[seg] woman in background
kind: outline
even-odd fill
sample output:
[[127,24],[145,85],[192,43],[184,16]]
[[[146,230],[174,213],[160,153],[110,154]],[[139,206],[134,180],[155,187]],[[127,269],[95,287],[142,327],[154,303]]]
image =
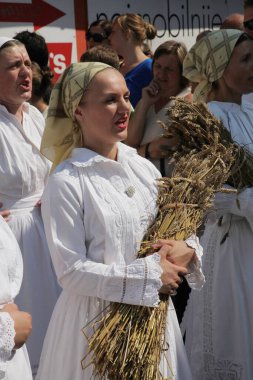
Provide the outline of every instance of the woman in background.
[[[253,372],[253,295],[252,291],[253,281],[253,257],[252,253],[253,239],[253,188],[249,187],[237,193],[230,194],[218,193],[215,199],[213,209],[208,213],[204,233],[201,242],[204,251],[203,262],[203,269],[206,279],[206,283],[200,292],[191,292],[184,321],[186,332],[186,346],[193,374],[194,380],[219,379],[229,379],[252,380]],[[233,139],[239,144],[248,148],[253,154],[253,105],[242,101],[242,96],[253,91],[253,39],[239,30],[225,29],[219,31],[211,32],[196,43],[190,50],[184,61],[184,74],[189,80],[199,83],[194,92],[194,96],[197,101],[207,102],[210,111],[220,120],[229,131]]]
[[86,34],[87,48],[88,49],[92,48],[96,46],[109,46],[109,39],[108,39],[111,33],[112,27],[112,25],[110,21],[106,20],[97,20],[93,22],[90,25]]
[[123,60],[121,64],[120,70],[125,78],[130,94],[130,101],[133,107],[135,107],[141,97],[142,88],[147,86],[150,82],[152,78],[152,59],[147,57],[143,51],[143,42],[146,40],[151,40],[155,38],[156,34],[156,30],[153,25],[144,21],[142,17],[137,14],[128,13],[130,14],[119,15],[113,22],[111,34],[109,38],[111,46],[116,50],[118,54]]
[[156,49],[153,58],[153,78],[150,84],[142,90],[142,97],[131,115],[128,134],[126,141],[127,144],[138,149],[139,154],[149,159],[157,168],[163,176],[168,176],[171,172],[171,168],[168,163],[172,151],[176,149],[177,142],[172,139],[162,137],[163,129],[159,122],[165,122],[167,119],[166,113],[168,108],[172,106],[173,102],[170,98],[173,96],[181,97],[190,101],[192,97],[189,82],[182,74],[182,65],[187,52],[186,46],[182,43],[171,40],[163,43]]

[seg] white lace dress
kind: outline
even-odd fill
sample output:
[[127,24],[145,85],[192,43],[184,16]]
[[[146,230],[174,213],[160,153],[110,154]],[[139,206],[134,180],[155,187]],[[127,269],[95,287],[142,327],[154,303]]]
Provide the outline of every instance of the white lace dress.
[[11,209],[11,219],[9,224],[19,244],[23,258],[24,270],[22,287],[16,301],[20,308],[30,313],[33,319],[33,330],[27,344],[29,354],[33,372],[36,373],[44,338],[52,312],[60,291],[52,265],[44,231],[40,208],[35,206],[41,197],[46,182],[50,167],[49,161],[39,153],[41,137],[44,127],[44,119],[40,112],[32,106],[25,102],[23,110],[23,122],[22,126],[14,116],[8,112],[4,106],[0,105],[0,200],[3,204],[3,209]]
[[[80,330],[99,315],[110,301],[154,307],[159,302],[158,291],[161,285],[160,274],[159,255],[155,254],[144,259],[136,259],[136,253],[145,231],[155,215],[157,190],[154,179],[161,175],[151,163],[138,155],[135,150],[120,143],[118,147],[118,161],[109,160],[87,149],[75,149],[71,158],[61,164],[50,178],[42,199],[42,212],[48,242],[56,272],[63,291],[56,305],[44,343],[37,380],[79,380],[90,379],[92,375],[92,366],[83,372],[80,362],[87,351],[87,340]],[[171,303],[167,329],[167,335],[170,345],[166,355],[170,365],[164,360],[161,364],[161,370],[165,378],[181,380],[191,380],[191,375],[173,305]],[[196,276],[189,279],[196,286],[203,281],[197,261],[195,266]],[[193,238],[190,244],[197,247],[197,243]]]
[[25,346],[17,350],[13,350],[15,345],[14,340],[15,335],[14,322],[8,313],[4,312],[1,312],[3,306],[8,303],[12,303],[19,291],[21,286],[23,270],[22,260],[20,250],[14,236],[6,223],[0,215],[0,378],[2,380],[31,380],[32,376],[27,351]]
[[[253,281],[253,188],[248,188],[240,193],[238,198],[234,195],[218,194],[214,204],[214,210],[208,216],[204,234],[201,240],[204,252],[203,259],[203,270],[206,278],[206,282],[201,292],[191,292],[182,327],[186,329],[186,347],[193,374],[194,380],[253,380],[253,374]],[[211,102],[209,108],[224,124],[230,131],[234,139],[240,144],[245,146],[253,152],[253,105],[245,103],[241,106],[229,103]]]

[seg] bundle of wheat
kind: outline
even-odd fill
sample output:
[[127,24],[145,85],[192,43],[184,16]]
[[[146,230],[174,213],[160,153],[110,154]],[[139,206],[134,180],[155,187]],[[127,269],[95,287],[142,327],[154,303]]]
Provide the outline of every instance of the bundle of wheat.
[[[158,215],[144,237],[137,257],[144,257],[153,252],[152,244],[159,239],[185,239],[195,232],[202,222],[204,214],[212,202],[214,193],[220,190],[224,182],[226,182],[237,159],[239,150],[222,124],[202,105],[191,105],[183,101],[176,102],[173,111],[169,112],[170,120],[169,125],[173,125],[172,129],[164,125],[166,133],[174,133],[181,136],[182,141],[188,141],[176,155],[176,164],[171,178],[162,178],[158,180],[159,195],[158,200]],[[165,331],[169,297],[161,296],[159,307],[154,308],[113,303],[105,312],[101,320],[91,324],[95,332],[91,338],[86,332],[87,328],[82,329],[89,342],[89,352],[82,361],[83,368],[93,364],[94,374],[98,379],[147,380],[157,380],[163,378],[159,370],[159,365],[163,354],[167,349],[167,343],[165,337]]]
[[[210,112],[205,103],[190,103],[179,98],[172,98],[175,102],[175,106],[170,108],[167,112],[168,118],[167,123],[161,123],[164,129],[164,136],[169,135],[177,136],[180,142],[175,158],[180,157],[187,152],[194,150],[199,151],[203,150],[203,147],[210,146],[210,138],[211,142],[215,135],[221,141],[225,148],[233,144],[233,140],[228,130],[223,126],[222,122],[217,119]],[[236,144],[234,146],[236,159],[233,164],[227,183],[237,189],[253,186],[253,156],[251,152],[247,150],[247,147],[242,147]]]

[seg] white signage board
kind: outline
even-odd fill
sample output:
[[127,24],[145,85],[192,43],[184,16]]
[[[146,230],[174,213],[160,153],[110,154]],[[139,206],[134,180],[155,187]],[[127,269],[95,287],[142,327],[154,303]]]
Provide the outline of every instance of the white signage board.
[[145,20],[154,24],[158,32],[157,37],[152,44],[153,50],[161,43],[171,38],[180,41],[184,41],[188,48],[195,42],[197,36],[201,31],[209,29],[218,29],[225,17],[232,13],[243,13],[243,1],[233,0],[142,0],[144,1],[136,0],[94,0],[87,0],[88,14],[88,19],[89,23],[97,19],[102,19],[106,18],[112,21],[118,14],[127,13],[139,13]]
[[78,61],[86,46],[85,41],[85,31],[90,23],[98,19],[106,19],[113,20],[118,14],[127,13],[140,13],[145,20],[154,24],[158,30],[157,37],[152,43],[153,50],[161,43],[171,38],[184,41],[189,48],[195,41],[197,34],[206,29],[214,29],[219,27],[223,19],[228,15],[235,12],[243,13],[243,1],[234,0],[120,0],[12,0],[0,2],[0,36],[8,36],[12,37],[18,32],[24,30],[35,31],[39,33],[46,39],[50,54],[49,64],[55,75],[55,80],[70,63]]

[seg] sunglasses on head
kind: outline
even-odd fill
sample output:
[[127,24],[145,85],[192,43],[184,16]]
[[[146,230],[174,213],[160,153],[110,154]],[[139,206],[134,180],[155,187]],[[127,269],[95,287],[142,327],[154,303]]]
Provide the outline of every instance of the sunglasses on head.
[[249,30],[253,30],[253,19],[251,19],[243,22],[244,28]]
[[91,32],[87,32],[86,34],[86,38],[88,41],[92,39],[95,42],[99,43],[106,39],[107,38],[104,34],[100,33],[94,33],[92,34]]

